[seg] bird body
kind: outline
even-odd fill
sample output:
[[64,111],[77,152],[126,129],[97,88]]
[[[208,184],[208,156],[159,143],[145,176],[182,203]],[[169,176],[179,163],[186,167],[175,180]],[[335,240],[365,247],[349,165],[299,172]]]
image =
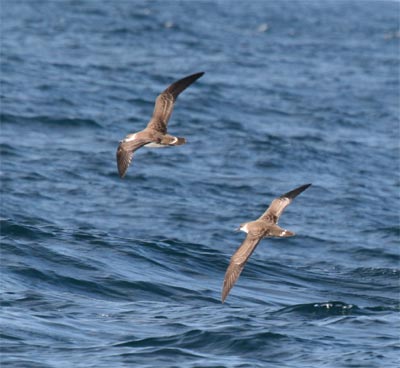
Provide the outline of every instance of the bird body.
[[121,178],[125,176],[127,170],[132,160],[134,152],[138,149],[144,146],[151,147],[165,147],[182,145],[186,143],[186,139],[181,137],[177,137],[167,134],[167,125],[173,110],[174,104],[180,93],[205,73],[201,72],[186,77],[172,84],[157,97],[152,117],[144,130],[134,133],[128,134],[124,139],[120,141],[116,154],[118,171]]
[[266,237],[290,237],[295,235],[295,233],[285,229],[281,228],[278,224],[279,219],[284,210],[292,201],[295,197],[308,188],[312,184],[306,184],[295,189],[273,200],[271,204],[268,208],[257,220],[241,224],[238,229],[248,234],[241,245],[236,251],[231,258],[230,263],[226,271],[222,291],[222,302],[224,302],[230,291],[238,279],[247,261],[261,240]]
[[283,229],[277,225],[263,220],[258,220],[245,223],[238,229],[244,232],[253,236],[259,237],[261,239],[267,237],[286,237],[293,236],[296,234],[287,230]]

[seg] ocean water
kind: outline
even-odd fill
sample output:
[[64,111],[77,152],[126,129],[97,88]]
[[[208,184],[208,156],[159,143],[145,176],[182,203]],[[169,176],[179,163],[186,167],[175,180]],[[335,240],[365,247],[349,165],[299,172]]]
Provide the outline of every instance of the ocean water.
[[[382,1],[0,1],[1,61],[1,367],[80,367],[399,367],[399,226],[400,142],[399,119],[400,2]],[[164,149],[139,149],[125,179],[118,178],[115,159],[117,144],[126,134],[143,129],[152,113],[155,97],[173,81],[201,70],[206,74],[181,94],[169,124],[170,133],[187,138],[187,145]],[[286,239],[265,239],[260,243],[224,304],[220,300],[223,277],[230,258],[246,235],[232,231],[241,223],[257,218],[277,196],[305,183],[314,183],[287,208],[279,223],[297,235]]]

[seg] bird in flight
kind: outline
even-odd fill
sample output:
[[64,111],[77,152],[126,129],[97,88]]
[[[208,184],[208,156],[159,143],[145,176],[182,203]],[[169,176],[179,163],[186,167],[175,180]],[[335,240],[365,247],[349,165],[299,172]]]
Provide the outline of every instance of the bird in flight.
[[144,130],[127,135],[124,139],[120,141],[116,154],[118,171],[121,178],[125,176],[127,170],[131,162],[135,151],[143,146],[154,147],[164,147],[181,145],[186,143],[186,139],[181,137],[177,137],[167,134],[167,125],[173,110],[174,104],[181,92],[204,74],[204,72],[200,72],[181,79],[172,84],[157,97],[153,114],[148,124]]
[[297,196],[309,187],[312,184],[305,184],[273,200],[268,208],[257,220],[241,224],[237,230],[243,231],[247,233],[246,238],[230,259],[230,263],[226,271],[224,279],[221,299],[223,303],[234,285],[238,279],[247,261],[261,240],[266,237],[290,237],[295,235],[295,233],[284,229],[278,226],[278,220],[285,209],[293,200]]

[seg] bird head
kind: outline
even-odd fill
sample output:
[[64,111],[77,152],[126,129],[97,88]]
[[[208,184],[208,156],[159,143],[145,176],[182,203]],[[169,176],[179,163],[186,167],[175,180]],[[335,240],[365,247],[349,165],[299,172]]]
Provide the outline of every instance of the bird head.
[[239,227],[234,230],[237,232],[242,231],[246,233],[248,233],[248,228],[247,223],[241,223]]

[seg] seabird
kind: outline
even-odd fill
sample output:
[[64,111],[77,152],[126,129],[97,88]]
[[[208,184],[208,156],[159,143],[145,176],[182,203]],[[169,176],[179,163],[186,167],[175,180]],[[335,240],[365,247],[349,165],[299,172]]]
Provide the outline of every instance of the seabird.
[[236,251],[231,258],[230,263],[226,271],[223,286],[221,299],[223,303],[240,275],[247,261],[261,240],[266,237],[290,237],[295,235],[295,233],[284,229],[278,226],[278,221],[285,208],[292,202],[294,198],[308,188],[312,184],[305,184],[273,200],[268,208],[257,220],[241,224],[237,230],[246,232],[247,236],[241,245]]
[[128,134],[124,139],[120,141],[116,154],[118,170],[120,177],[123,178],[132,160],[134,152],[142,146],[157,147],[164,147],[181,145],[186,143],[186,139],[181,137],[177,137],[167,134],[167,125],[173,110],[174,104],[179,94],[205,73],[201,72],[183,78],[172,84],[157,97],[152,117],[145,129],[136,133]]

